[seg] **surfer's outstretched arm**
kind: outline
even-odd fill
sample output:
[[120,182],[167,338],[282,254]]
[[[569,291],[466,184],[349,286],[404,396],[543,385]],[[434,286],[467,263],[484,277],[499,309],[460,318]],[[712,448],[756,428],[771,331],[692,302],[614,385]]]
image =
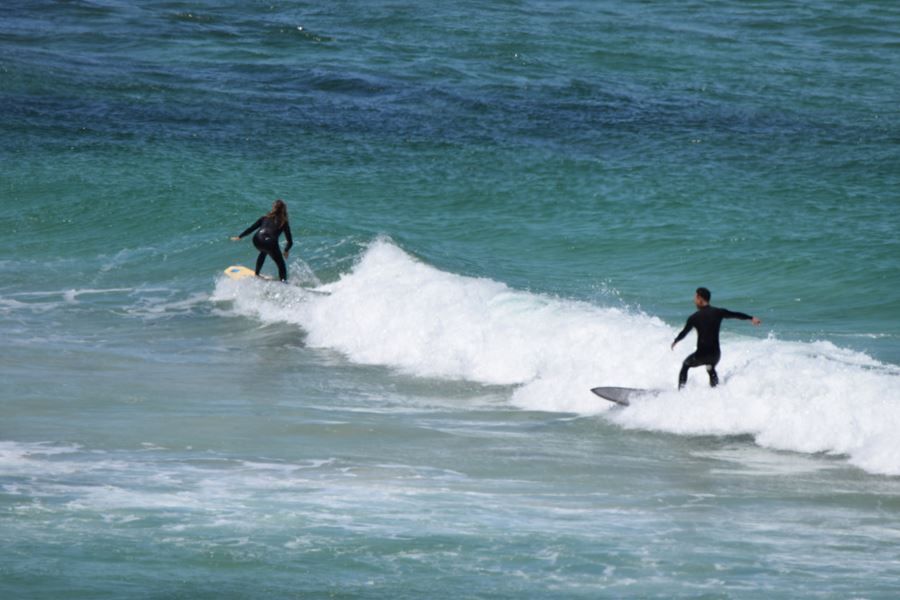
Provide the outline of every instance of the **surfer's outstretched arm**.
[[753,325],[759,325],[761,322],[761,320],[753,316],[744,313],[722,309],[724,318],[746,320],[750,320]]
[[237,236],[231,238],[232,240],[237,241],[259,228],[261,226],[263,218],[261,217],[249,227]]
[[675,345],[681,341],[690,331],[694,326],[691,317],[687,321],[685,326],[681,332],[677,336],[671,345],[671,348],[674,349]]

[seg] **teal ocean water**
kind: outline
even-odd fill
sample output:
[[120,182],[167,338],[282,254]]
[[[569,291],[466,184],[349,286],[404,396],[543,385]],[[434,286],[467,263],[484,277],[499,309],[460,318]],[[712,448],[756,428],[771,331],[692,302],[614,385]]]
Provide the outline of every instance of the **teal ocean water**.
[[[662,2],[512,1],[448,3],[50,0],[7,0],[0,10],[0,598],[301,598],[896,597],[900,578],[900,148],[900,7],[894,2]],[[720,388],[708,389],[702,370],[693,370],[685,391],[675,391],[677,372],[695,337],[670,350],[700,284],[713,290],[713,304],[759,316],[764,323],[724,322]],[[223,278],[228,264],[254,265],[252,244],[229,242],[277,199],[288,202],[295,241],[288,284]],[[659,388],[665,392],[615,410],[587,390],[599,384]]]

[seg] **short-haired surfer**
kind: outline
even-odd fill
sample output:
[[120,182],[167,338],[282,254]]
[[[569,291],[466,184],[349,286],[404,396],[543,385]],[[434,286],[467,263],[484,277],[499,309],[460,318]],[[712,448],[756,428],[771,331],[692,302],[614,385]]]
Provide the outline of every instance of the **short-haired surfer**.
[[686,383],[689,369],[694,367],[705,366],[708,372],[711,387],[715,387],[718,383],[718,377],[715,368],[720,359],[719,333],[722,321],[727,318],[749,320],[756,326],[762,322],[757,318],[747,314],[716,307],[710,305],[711,293],[707,288],[701,287],[696,290],[694,302],[698,310],[688,318],[685,326],[672,343],[671,348],[674,350],[676,344],[680,341],[693,329],[697,329],[697,350],[684,360],[679,376],[678,386],[680,390]]
[[[261,268],[267,256],[271,257],[277,265],[279,273],[279,279],[284,283],[287,279],[287,273],[285,261],[293,244],[286,205],[281,199],[276,199],[273,204],[271,210],[260,218],[238,236],[232,237],[232,241],[237,241],[252,232],[258,229],[252,239],[254,245],[260,252],[256,261],[255,274],[259,276]],[[287,241],[283,255],[278,244],[278,239],[283,232]]]

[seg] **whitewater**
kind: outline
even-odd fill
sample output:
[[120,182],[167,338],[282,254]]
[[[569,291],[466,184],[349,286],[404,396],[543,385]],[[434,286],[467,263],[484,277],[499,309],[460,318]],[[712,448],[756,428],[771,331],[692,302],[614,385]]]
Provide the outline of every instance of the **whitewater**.
[[[513,289],[501,282],[444,272],[407,253],[388,238],[372,241],[352,269],[333,282],[322,284],[300,260],[294,260],[292,286],[262,281],[217,280],[211,299],[227,313],[301,328],[309,347],[338,351],[353,363],[384,366],[417,377],[468,381],[510,387],[509,402],[520,409],[600,416],[622,427],[690,436],[750,436],[759,447],[804,453],[845,456],[850,463],[872,474],[900,475],[900,443],[894,433],[900,428],[900,368],[826,341],[808,343],[781,339],[763,322],[763,337],[754,337],[744,322],[726,321],[723,326],[723,358],[718,369],[723,385],[710,390],[703,369],[692,370],[687,387],[679,393],[674,386],[680,364],[695,340],[693,332],[672,352],[670,345],[679,328],[629,306],[607,306]],[[666,390],[657,396],[643,398],[627,408],[618,408],[593,396],[588,389],[599,385],[626,386]],[[750,307],[729,307],[725,298],[721,306],[751,311]]]

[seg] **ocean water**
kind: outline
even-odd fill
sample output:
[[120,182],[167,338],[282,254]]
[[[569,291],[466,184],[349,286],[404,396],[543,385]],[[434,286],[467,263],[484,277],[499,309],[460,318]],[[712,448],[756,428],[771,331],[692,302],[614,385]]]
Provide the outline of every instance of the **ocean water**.
[[[611,597],[796,598],[895,598],[900,590],[900,8],[895,2],[708,2],[506,1],[450,3],[7,0],[0,10],[0,598],[588,598]],[[710,390],[700,369],[676,392],[677,372],[695,337],[670,350],[700,284],[712,290],[714,304],[757,315],[764,323],[724,322],[720,388]],[[256,260],[251,244],[229,242],[277,199],[288,202],[295,239],[287,283],[228,280],[221,269]],[[664,392],[617,409],[588,392],[598,384],[658,388]]]

